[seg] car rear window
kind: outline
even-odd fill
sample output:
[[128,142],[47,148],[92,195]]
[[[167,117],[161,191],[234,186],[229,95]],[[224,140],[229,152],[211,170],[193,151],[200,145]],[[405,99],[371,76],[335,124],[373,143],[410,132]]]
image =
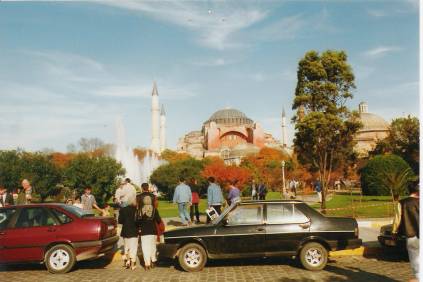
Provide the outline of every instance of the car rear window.
[[78,217],[79,218],[87,217],[89,216],[93,216],[95,215],[91,212],[84,211],[84,210],[78,207],[71,205],[64,205],[60,207],[62,208]]
[[72,220],[71,218],[62,212],[57,210],[53,208],[51,209],[50,209],[53,213],[59,220],[61,224],[65,224],[71,222]]

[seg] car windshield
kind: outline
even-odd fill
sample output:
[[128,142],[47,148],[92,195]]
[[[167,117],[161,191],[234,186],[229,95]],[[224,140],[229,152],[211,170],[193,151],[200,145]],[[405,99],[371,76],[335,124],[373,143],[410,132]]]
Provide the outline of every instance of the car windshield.
[[70,212],[80,218],[91,216],[94,216],[94,213],[85,211],[82,209],[78,207],[70,205],[63,205],[62,208],[69,212]]
[[234,202],[235,203],[232,203],[229,207],[222,211],[222,213],[212,221],[212,224],[216,224],[220,222],[228,213],[230,211],[238,204]]

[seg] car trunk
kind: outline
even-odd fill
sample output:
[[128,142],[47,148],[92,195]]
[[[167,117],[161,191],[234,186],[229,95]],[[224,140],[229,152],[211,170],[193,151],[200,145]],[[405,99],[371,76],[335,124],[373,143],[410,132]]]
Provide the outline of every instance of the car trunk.
[[100,238],[98,239],[105,239],[117,235],[117,224],[116,220],[112,217],[84,217],[84,219],[91,220],[95,220],[99,222],[100,226]]

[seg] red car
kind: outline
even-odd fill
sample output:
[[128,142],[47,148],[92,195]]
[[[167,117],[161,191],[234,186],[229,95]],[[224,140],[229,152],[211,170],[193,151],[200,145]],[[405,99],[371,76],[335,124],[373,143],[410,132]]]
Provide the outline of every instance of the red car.
[[114,251],[118,239],[116,219],[109,217],[95,217],[79,208],[63,204],[33,204],[29,205],[11,206],[4,208],[0,208],[0,264],[28,262],[43,262],[51,273],[64,273],[69,272],[77,261],[97,258]]

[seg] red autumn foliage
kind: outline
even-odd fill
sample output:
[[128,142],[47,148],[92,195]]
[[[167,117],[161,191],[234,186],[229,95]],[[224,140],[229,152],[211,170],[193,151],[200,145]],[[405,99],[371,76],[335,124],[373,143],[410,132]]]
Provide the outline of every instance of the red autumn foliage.
[[74,158],[75,154],[71,153],[67,153],[55,152],[51,154],[53,164],[58,167],[63,168]]
[[218,159],[214,159],[203,169],[202,176],[207,178],[208,177],[213,176],[220,185],[225,186],[226,184],[236,180],[238,181],[236,185],[241,191],[245,186],[251,179],[251,171],[247,169],[242,167],[232,166],[226,166],[223,161],[224,160]]

